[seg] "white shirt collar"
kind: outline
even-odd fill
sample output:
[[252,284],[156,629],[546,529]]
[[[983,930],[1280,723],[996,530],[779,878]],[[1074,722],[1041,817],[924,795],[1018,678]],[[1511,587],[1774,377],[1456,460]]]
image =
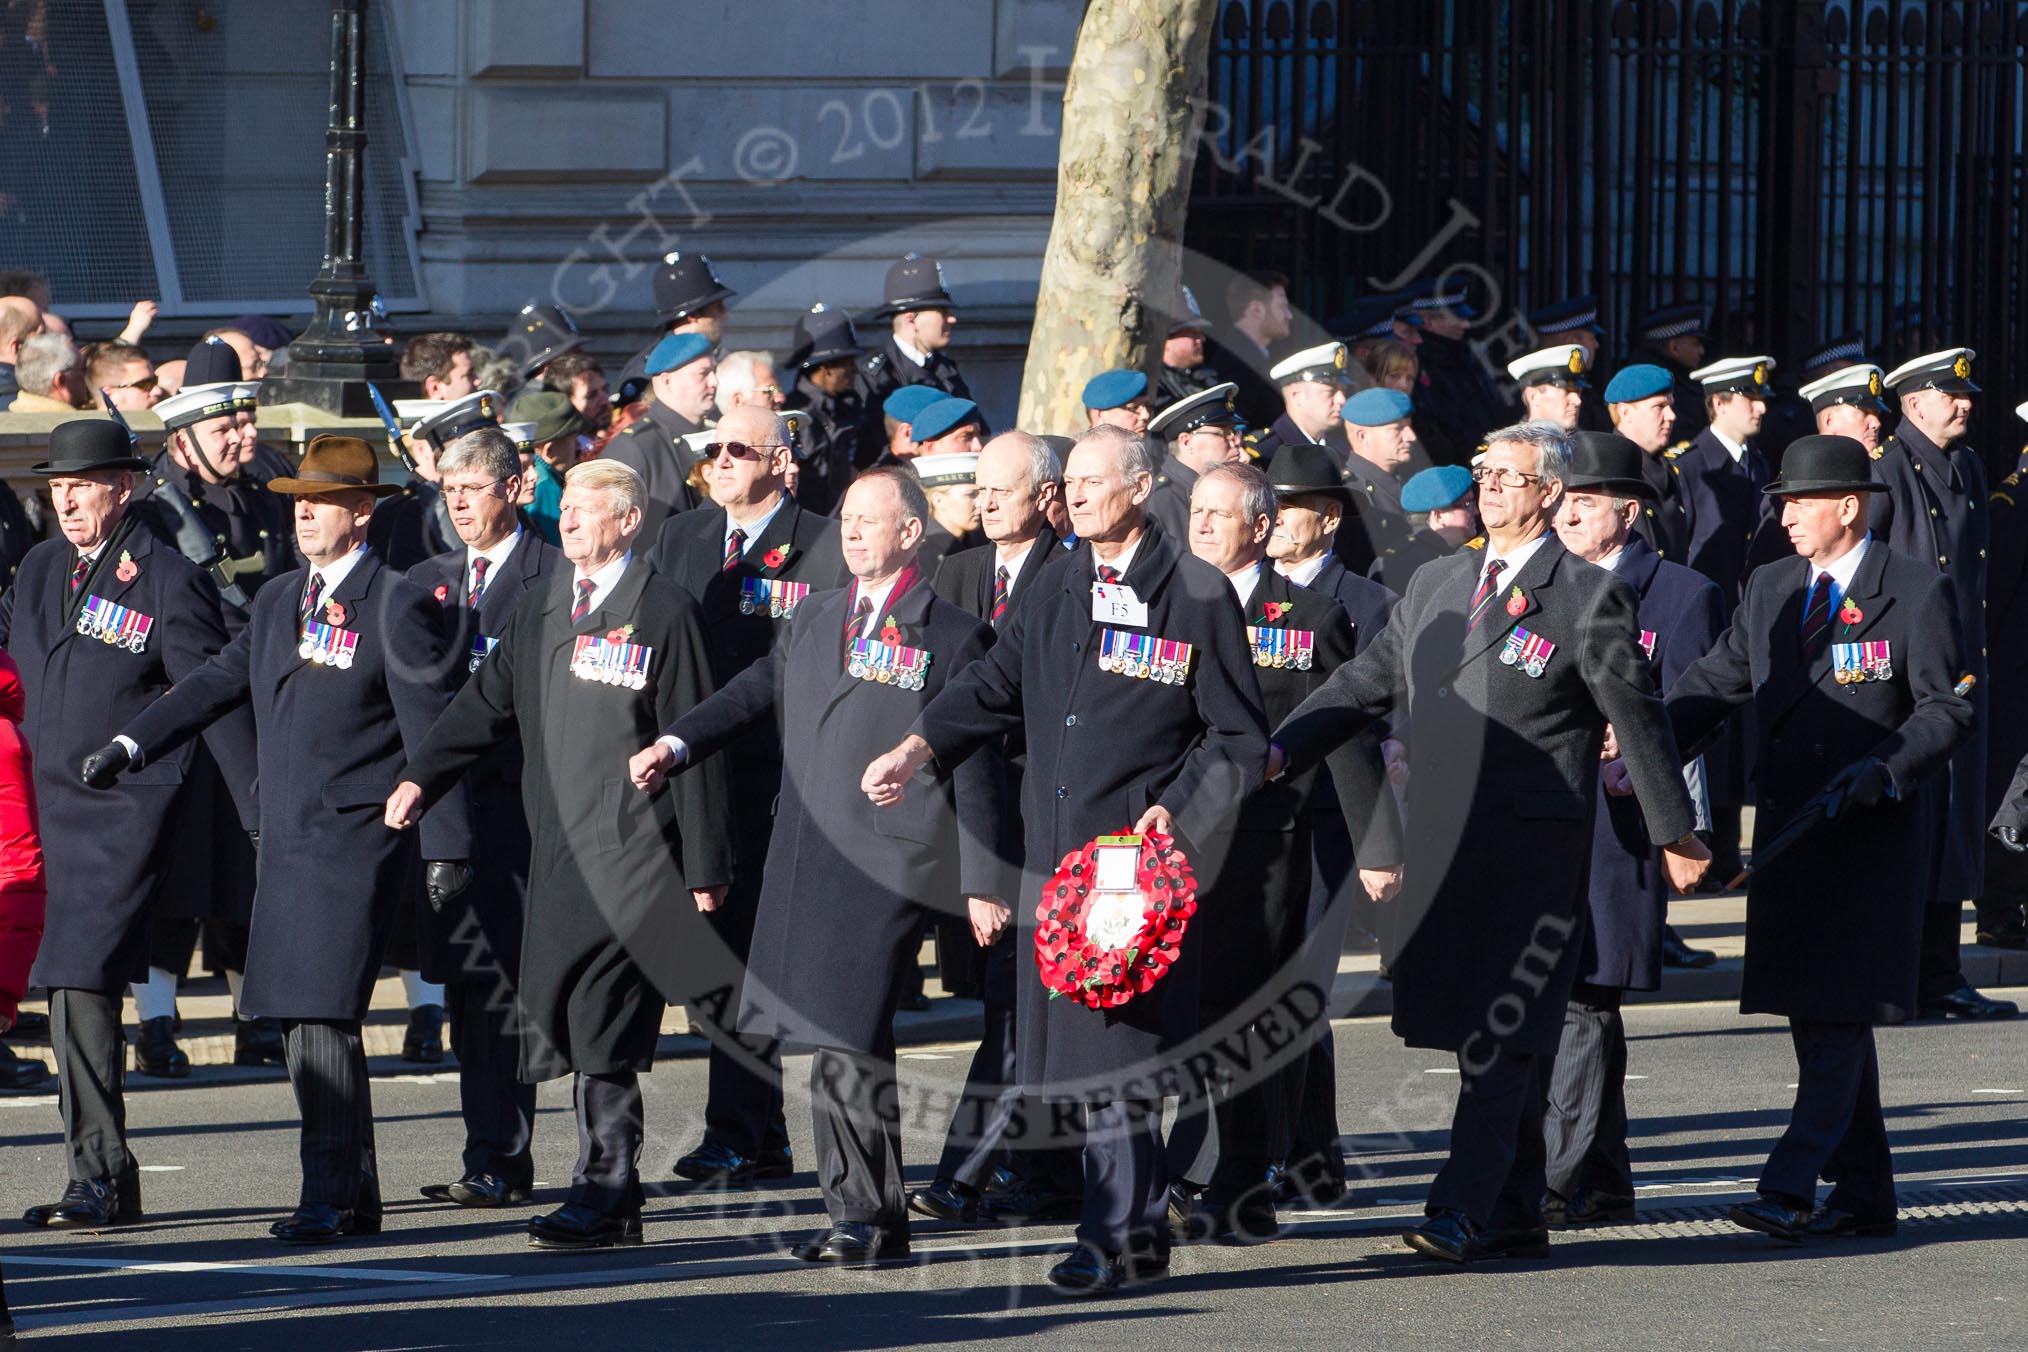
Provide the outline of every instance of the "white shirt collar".
[[1007,587],[1007,594],[1010,599],[1019,582],[1022,569],[1036,545],[1036,540],[1031,538],[1026,544],[1021,546],[1017,552],[1010,556],[1001,556],[996,546],[996,569],[1005,568],[1008,576]]
[[1746,448],[1744,442],[1735,442],[1714,426],[1709,429],[1713,436],[1727,452],[1735,463],[1742,463]]
[[1242,609],[1249,607],[1269,564],[1264,559],[1236,573],[1227,574],[1228,580],[1233,587]]
[[[363,545],[329,565],[319,568],[313,566],[310,571],[312,577],[319,577],[322,581],[321,595],[327,598],[340,586],[363,558],[366,549]],[[306,591],[309,582],[306,578]]]
[[1808,587],[1813,590],[1818,578],[1827,572],[1832,578],[1836,597],[1841,598],[1847,594],[1870,544],[1870,530],[1856,545],[1826,568],[1819,568],[1815,563],[1811,563]]
[[1330,551],[1327,549],[1294,568],[1277,568],[1281,573],[1296,585],[1307,587],[1311,586],[1329,557]]
[[744,531],[742,554],[749,553],[788,500],[786,492],[778,494],[773,507],[757,520],[747,525],[741,525],[734,521],[729,510],[726,515],[720,549],[729,541],[734,530]]
[[1626,549],[1622,547],[1614,551],[1603,559],[1598,561],[1596,566],[1615,572],[1625,557]]
[[[603,604],[630,564],[634,553],[630,550],[617,559],[588,576],[593,585],[588,611],[594,611]],[[587,576],[573,567],[573,602],[575,599],[576,584],[587,580]]]
[[862,600],[872,603],[866,619],[860,625],[856,636],[862,638],[878,631],[879,624],[884,619],[887,606],[901,575],[898,571],[893,577],[879,587],[868,589],[855,580],[851,604],[853,613],[858,610]]
[[929,354],[917,348],[896,334],[893,340],[898,351],[916,365],[926,367],[930,359]]
[[1099,559],[1095,547],[1092,556],[1095,579],[1099,566],[1105,566],[1114,569],[1120,578],[1124,581],[1141,546],[1147,537],[1145,527],[1140,535],[1113,560],[1107,563]]
[[1486,567],[1496,558],[1501,558],[1506,567],[1500,579],[1503,586],[1512,582],[1549,538],[1550,532],[1545,532],[1508,555],[1495,555],[1489,539],[1486,551],[1486,560],[1481,564],[1480,574],[1481,580],[1485,575]]
[[484,557],[488,564],[487,577],[488,585],[496,578],[522,537],[523,531],[518,525],[514,532],[490,548],[483,550],[473,550],[467,547],[465,564],[466,582],[468,593],[472,580],[474,559]]

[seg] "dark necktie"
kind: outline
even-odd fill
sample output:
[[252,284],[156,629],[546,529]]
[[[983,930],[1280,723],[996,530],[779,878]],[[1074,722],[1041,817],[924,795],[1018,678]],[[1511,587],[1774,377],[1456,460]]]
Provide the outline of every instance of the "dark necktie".
[[1097,573],[1100,582],[1108,584],[1116,584],[1122,579],[1118,570],[1107,564],[1098,564]]
[[1467,633],[1475,631],[1497,593],[1499,578],[1507,566],[1504,560],[1492,559],[1487,562],[1484,576],[1472,598]]
[[323,586],[322,573],[313,571],[306,586],[299,613],[299,628],[305,628],[318,617]]
[[743,556],[744,547],[747,537],[742,529],[734,528],[727,537],[725,551],[721,566],[721,572],[729,572],[737,567]]
[[1002,622],[1009,603],[1009,588],[1010,578],[1008,570],[1003,564],[996,568],[994,589],[990,612],[990,622],[996,630]]
[[92,562],[90,557],[81,555],[76,561],[70,580],[70,590],[74,592],[82,586],[90,570]]
[[490,561],[484,556],[476,556],[472,562],[472,578],[468,598],[468,607],[477,610],[485,585],[485,580]]
[[1802,650],[1806,662],[1814,658],[1821,649],[1822,641],[1829,629],[1832,616],[1832,603],[1833,581],[1829,573],[1821,573],[1810,592],[1802,620]]
[[853,642],[859,637],[866,621],[872,612],[872,604],[870,598],[861,596],[847,621],[842,636],[843,658],[849,660]]
[[592,579],[586,578],[576,583],[576,599],[570,618],[573,625],[583,620],[590,610],[592,597],[597,585]]

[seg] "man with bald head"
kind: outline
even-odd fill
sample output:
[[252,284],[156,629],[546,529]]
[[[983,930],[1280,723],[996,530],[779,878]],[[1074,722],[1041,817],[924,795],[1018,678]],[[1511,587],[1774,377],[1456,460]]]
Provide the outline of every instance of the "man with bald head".
[[15,369],[20,357],[22,345],[30,338],[43,331],[43,315],[35,300],[22,296],[0,297],[0,411],[8,411],[19,390]]
[[[842,585],[846,577],[836,522],[803,509],[784,487],[792,456],[786,424],[778,413],[742,404],[727,411],[704,449],[703,473],[713,501],[705,506],[667,518],[651,556],[658,571],[686,590],[699,603],[711,668],[711,689],[721,688],[772,650],[806,595]],[[694,1181],[737,1184],[785,1176],[791,1168],[782,1104],[778,1052],[768,1039],[756,1039],[741,1053],[725,1042],[713,1042],[703,1141],[676,1162],[676,1173]],[[747,960],[773,823],[766,812],[740,812],[733,816],[735,866],[725,904],[709,917],[731,964]],[[726,761],[735,803],[772,802],[781,787],[783,749],[774,722],[762,719],[740,733]],[[737,1011],[729,1006],[691,1010],[692,1020],[723,1022]],[[735,964],[725,978],[736,987],[740,974]]]

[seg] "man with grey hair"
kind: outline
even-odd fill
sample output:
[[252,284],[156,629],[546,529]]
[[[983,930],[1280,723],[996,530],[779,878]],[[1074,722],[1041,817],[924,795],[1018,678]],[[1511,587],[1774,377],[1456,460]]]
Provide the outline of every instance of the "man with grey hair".
[[[423,1196],[471,1207],[496,1207],[527,1199],[533,1184],[531,1143],[536,1087],[519,1078],[519,969],[532,839],[521,797],[523,758],[519,737],[510,733],[496,753],[469,771],[464,782],[474,808],[473,879],[462,899],[444,910],[417,909],[416,954],[423,979],[440,984],[448,1008],[465,1136],[461,1174],[454,1183],[425,1185]],[[450,685],[461,686],[495,646],[524,597],[538,592],[563,561],[561,553],[522,525],[516,506],[524,477],[517,445],[499,426],[485,426],[453,440],[436,456],[443,496],[462,547],[419,562],[406,575],[433,596],[450,623]]]
[[778,379],[772,354],[758,350],[740,350],[725,355],[719,362],[715,403],[721,417],[740,407],[749,407],[768,412],[778,411],[785,406],[785,396]]
[[560,511],[565,565],[522,599],[489,652],[415,751],[385,807],[385,824],[403,830],[518,730],[524,762],[519,787],[533,842],[519,972],[520,1078],[535,1082],[570,1073],[581,1149],[565,1205],[530,1222],[530,1243],[543,1249],[589,1249],[641,1243],[643,1104],[637,1076],[651,1066],[665,1000],[697,990],[698,957],[712,942],[701,915],[720,905],[732,873],[730,799],[722,770],[709,764],[654,797],[632,795],[617,776],[631,754],[709,693],[708,655],[696,602],[634,551],[647,492],[639,473],[612,460],[592,460],[569,470]]
[[15,371],[20,390],[8,411],[16,413],[69,413],[83,407],[85,402],[82,386],[82,359],[78,348],[68,335],[47,330],[28,338],[22,343]]
[[1553,425],[1526,423],[1495,431],[1473,471],[1488,542],[1420,568],[1381,636],[1278,727],[1269,755],[1269,775],[1303,770],[1407,702],[1410,802],[1394,963],[1394,1028],[1409,1045],[1456,1053],[1462,1076],[1448,1159],[1430,1189],[1427,1222],[1403,1237],[1419,1254],[1454,1263],[1548,1252],[1544,1221],[1546,1080],[1580,962],[1600,756],[1610,723],[1668,879],[1680,892],[1694,885],[1709,861],[1640,638],[1632,593],[1611,575],[1572,556],[1549,529],[1572,465],[1569,438]]

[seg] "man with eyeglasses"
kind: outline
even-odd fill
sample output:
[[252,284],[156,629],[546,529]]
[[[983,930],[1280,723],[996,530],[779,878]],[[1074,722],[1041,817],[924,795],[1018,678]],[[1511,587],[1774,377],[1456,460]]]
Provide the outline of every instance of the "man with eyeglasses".
[[1242,462],[1246,452],[1241,436],[1243,426],[1236,405],[1238,385],[1228,381],[1172,403],[1146,425],[1149,443],[1168,446],[1143,511],[1169,536],[1180,543],[1187,543],[1190,496],[1199,475],[1217,464]]
[[1409,1045],[1455,1053],[1462,1078],[1447,1159],[1430,1189],[1426,1223],[1403,1236],[1418,1254],[1452,1263],[1546,1254],[1544,1118],[1549,1070],[1580,961],[1600,755],[1611,724],[1669,880],[1680,892],[1694,885],[1708,863],[1669,727],[1638,639],[1634,598],[1613,576],[1572,556],[1549,529],[1571,470],[1571,444],[1560,428],[1529,422],[1494,432],[1474,469],[1487,545],[1430,563],[1416,573],[1382,636],[1311,696],[1272,736],[1267,773],[1300,772],[1407,702],[1410,728],[1407,845],[1398,906],[1393,1026]]
[[[727,412],[707,445],[703,471],[712,503],[669,518],[650,556],[658,572],[675,582],[699,603],[715,692],[771,651],[807,595],[844,585],[846,574],[836,522],[805,509],[784,488],[791,455],[785,423],[772,411],[742,406]],[[738,1185],[787,1176],[793,1168],[784,1118],[778,1046],[769,1038],[737,1038],[729,1026],[711,1043],[703,1141],[676,1161],[675,1173],[691,1181]],[[737,987],[750,949],[773,821],[766,811],[742,811],[732,815],[734,869],[724,903],[708,917],[722,949],[722,981]],[[771,804],[781,790],[783,749],[775,721],[762,718],[738,735],[724,760],[734,803]],[[738,1011],[730,1003],[689,1009],[693,1027],[725,1024]]]
[[[460,1107],[465,1127],[462,1175],[454,1182],[423,1187],[424,1197],[489,1209],[528,1199],[533,1181],[531,1142],[535,1103],[535,1084],[518,1080],[520,1011],[517,987],[532,837],[521,798],[522,754],[517,736],[465,776],[474,820],[473,877],[460,902],[446,910],[418,909],[420,973],[443,990],[459,1072]],[[449,684],[460,687],[491,651],[516,609],[563,561],[560,552],[521,524],[516,506],[522,485],[521,457],[511,438],[498,427],[482,427],[448,444],[437,459],[443,496],[463,546],[411,567],[406,576],[432,595],[450,623]],[[540,391],[574,418],[567,396]]]

